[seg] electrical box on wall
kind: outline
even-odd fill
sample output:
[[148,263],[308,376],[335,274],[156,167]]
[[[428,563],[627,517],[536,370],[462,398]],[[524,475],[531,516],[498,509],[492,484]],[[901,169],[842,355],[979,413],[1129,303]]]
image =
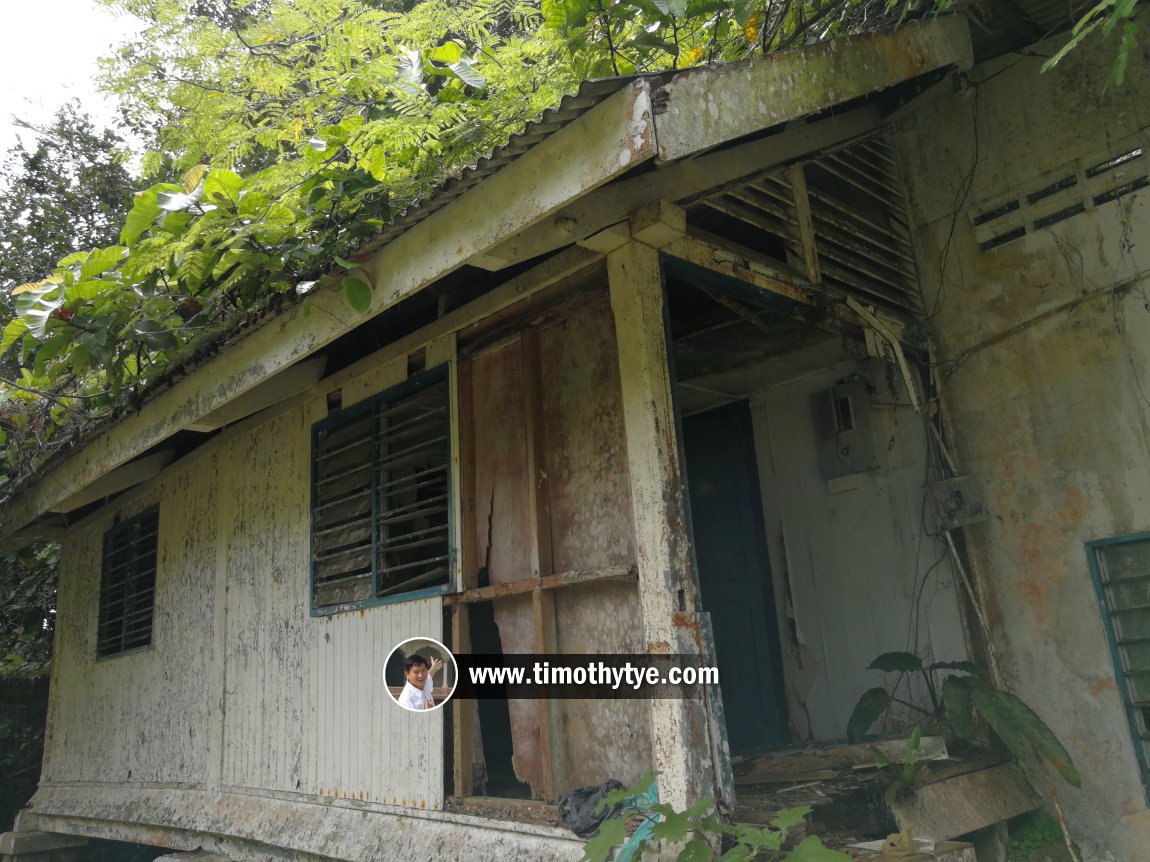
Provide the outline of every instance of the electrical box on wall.
[[876,468],[876,463],[870,412],[870,396],[866,379],[855,378],[838,382],[828,389],[815,393],[812,397],[815,419],[820,472],[824,478],[831,479]]
[[940,528],[948,531],[959,527],[984,521],[988,516],[980,483],[972,476],[964,475],[936,482],[928,486],[928,496],[931,502]]

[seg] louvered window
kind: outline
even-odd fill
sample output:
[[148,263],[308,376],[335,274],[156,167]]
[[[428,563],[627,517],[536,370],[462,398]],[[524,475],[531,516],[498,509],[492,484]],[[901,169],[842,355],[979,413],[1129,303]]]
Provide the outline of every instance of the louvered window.
[[1126,707],[1134,744],[1146,790],[1150,795],[1150,535],[1143,535],[1090,543],[1091,562],[1103,617],[1116,666],[1116,678]]
[[322,613],[387,601],[414,591],[441,588],[448,583],[450,568],[450,421],[448,381],[443,368],[435,369],[316,424],[313,443],[313,609]]
[[130,519],[120,522],[105,533],[103,547],[97,649],[99,657],[112,656],[150,645],[152,638],[152,629],[157,560],[158,532],[158,509],[154,507]]

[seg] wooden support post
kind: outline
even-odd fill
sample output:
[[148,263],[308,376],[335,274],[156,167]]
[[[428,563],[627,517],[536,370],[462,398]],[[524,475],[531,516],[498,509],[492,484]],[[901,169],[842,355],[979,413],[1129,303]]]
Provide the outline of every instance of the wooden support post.
[[[455,391],[457,398],[453,459],[458,458],[457,480],[454,490],[455,501],[454,511],[459,513],[458,545],[456,549],[456,586],[462,590],[477,588],[478,571],[475,500],[473,487],[475,471],[471,375],[470,361],[454,363]],[[453,784],[455,796],[469,797],[474,791],[474,768],[477,708],[474,702],[456,699],[452,701],[454,734],[453,745]],[[451,647],[456,652],[470,652],[470,607],[464,603],[451,608]]]
[[[658,251],[633,241],[608,255],[609,286],[617,338],[640,599],[644,635],[649,652],[687,654],[697,661],[702,655],[701,635],[696,614],[696,589],[690,558],[683,480],[669,374],[668,351],[664,325],[664,293]],[[702,700],[654,700],[650,702],[651,733],[661,801],[682,808],[714,792],[715,782],[706,710]]]
[[802,264],[806,278],[815,285],[821,281],[821,273],[818,259],[815,233],[803,163],[792,165],[788,170],[788,177],[792,191],[802,255]]
[[[536,527],[532,564],[534,579],[537,586],[541,580],[554,572],[550,510],[550,498],[545,460],[546,447],[543,414],[542,387],[538,331],[529,328],[523,331],[521,338],[528,472],[530,478],[529,503]],[[557,772],[559,703],[548,698],[537,702],[539,709],[540,752],[544,792],[547,800],[556,800],[559,781]],[[532,603],[535,653],[557,652],[554,593],[536,588],[532,594]]]

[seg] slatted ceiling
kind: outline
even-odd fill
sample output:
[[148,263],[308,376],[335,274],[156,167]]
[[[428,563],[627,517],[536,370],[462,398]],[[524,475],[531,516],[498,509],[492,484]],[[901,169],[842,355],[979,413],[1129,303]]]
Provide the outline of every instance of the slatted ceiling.
[[105,534],[102,561],[97,650],[99,656],[110,656],[151,644],[158,544],[158,509],[152,508],[138,516],[114,526]]
[[[915,312],[920,308],[908,231],[895,160],[886,142],[874,137],[822,157],[804,166],[809,204],[822,281],[836,295],[851,294],[889,308]],[[688,212],[688,220],[705,227],[705,211],[720,213],[758,232],[759,240],[743,231],[729,231],[729,238],[761,252],[772,247],[795,260],[803,260],[796,203],[787,171],[777,171],[712,196]]]
[[808,189],[820,264],[825,282],[846,292],[859,292],[885,305],[914,311],[920,308],[915,282],[906,218],[893,159],[885,143],[877,138],[822,157],[807,167]]

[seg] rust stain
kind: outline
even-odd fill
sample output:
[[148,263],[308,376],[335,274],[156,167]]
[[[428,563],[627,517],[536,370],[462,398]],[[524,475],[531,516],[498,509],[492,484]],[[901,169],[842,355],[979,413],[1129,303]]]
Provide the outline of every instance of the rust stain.
[[1019,582],[1018,589],[1033,615],[1036,628],[1043,634],[1050,634],[1049,621],[1050,615],[1043,592],[1043,584],[1038,578],[1028,578]]
[[427,805],[427,804],[425,800],[420,800],[420,808],[422,809],[426,809]]
[[359,616],[362,618],[365,616],[365,609],[361,608],[358,611]]
[[1091,695],[1096,698],[1104,692],[1109,691],[1116,691],[1117,687],[1115,679],[1111,676],[1100,676],[1091,680],[1088,685],[1088,689]]
[[672,624],[676,628],[691,632],[691,637],[695,645],[701,652],[702,648],[702,638],[700,625],[697,618],[694,614],[676,611],[672,616]]

